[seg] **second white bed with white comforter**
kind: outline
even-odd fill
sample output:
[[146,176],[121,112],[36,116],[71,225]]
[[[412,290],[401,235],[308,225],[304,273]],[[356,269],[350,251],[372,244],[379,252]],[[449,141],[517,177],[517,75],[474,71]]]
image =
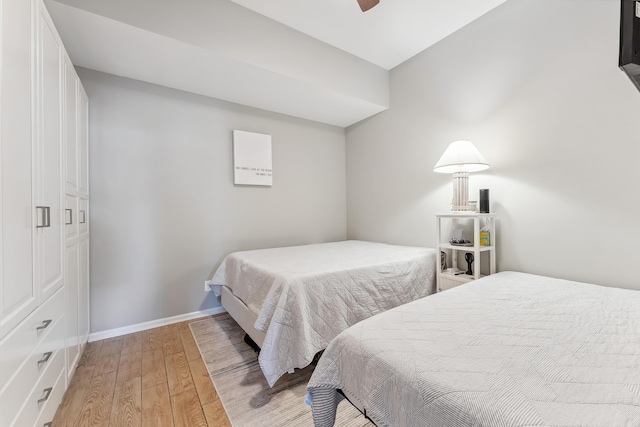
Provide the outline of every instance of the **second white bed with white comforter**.
[[229,255],[223,262],[211,281],[214,291],[219,295],[221,286],[226,286],[257,318],[254,327],[266,333],[259,357],[260,366],[271,387],[282,374],[310,364],[317,352],[323,350],[334,337],[347,328],[366,318],[431,294],[435,291],[436,250],[428,248],[410,247],[360,241],[345,241],[330,243],[238,252]]

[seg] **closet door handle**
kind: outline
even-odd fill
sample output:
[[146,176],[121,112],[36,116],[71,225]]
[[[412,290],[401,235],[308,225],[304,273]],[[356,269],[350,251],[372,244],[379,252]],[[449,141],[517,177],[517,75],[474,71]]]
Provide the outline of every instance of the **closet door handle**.
[[84,210],[80,210],[79,213],[81,214],[79,223],[82,224],[86,223],[86,212]]
[[65,219],[65,225],[72,225],[73,223],[73,210],[71,209],[65,209],[65,214],[69,213],[68,214],[68,222],[66,218]]
[[37,206],[36,209],[38,212],[38,220],[42,220],[41,224],[37,224],[35,228],[45,228],[50,227],[50,207],[48,206]]
[[45,396],[37,401],[38,404],[42,403],[47,401],[52,391],[52,387],[50,387],[43,390]]
[[52,319],[48,319],[44,321],[43,321],[41,326],[39,326],[35,329],[39,331],[40,330],[46,329],[52,321]]
[[45,353],[44,352],[43,357],[41,360],[37,361],[38,366],[40,366],[40,364],[47,363],[50,358],[52,354],[51,350],[50,352]]

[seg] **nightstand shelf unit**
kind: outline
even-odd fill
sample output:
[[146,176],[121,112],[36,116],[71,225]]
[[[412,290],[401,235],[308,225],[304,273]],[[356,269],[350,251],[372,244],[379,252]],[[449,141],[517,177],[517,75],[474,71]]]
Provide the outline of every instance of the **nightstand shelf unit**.
[[[446,252],[447,269],[437,268],[436,280],[438,293],[496,272],[496,239],[495,214],[486,214],[467,212],[450,212],[448,213],[436,214],[436,223],[438,235],[438,242],[437,246],[438,252]],[[449,243],[450,236],[453,229],[460,227],[468,230],[472,225],[472,237],[465,237],[473,242],[471,246],[456,245]],[[466,269],[459,268],[458,260],[459,254],[463,257],[462,261],[466,265],[464,258],[465,253],[472,253],[474,257],[472,268],[473,275],[466,274]],[[488,245],[482,247],[480,236],[481,229],[488,231]],[[488,270],[481,273],[482,257],[488,257]]]

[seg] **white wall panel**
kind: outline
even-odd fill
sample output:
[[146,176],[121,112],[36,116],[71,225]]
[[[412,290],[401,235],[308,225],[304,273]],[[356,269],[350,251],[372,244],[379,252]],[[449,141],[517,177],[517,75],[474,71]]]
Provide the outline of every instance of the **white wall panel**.
[[[239,250],[341,240],[346,237],[345,147],[343,129],[259,110],[80,68],[78,72],[90,98],[91,282],[91,331],[96,332],[211,308],[219,304],[211,294],[203,292],[203,283],[228,253]],[[233,186],[232,133],[235,129],[272,135],[273,183],[271,187]]]
[[489,188],[492,208],[498,215],[498,269],[523,271],[572,279],[640,289],[634,268],[640,253],[622,242],[633,242],[640,233],[640,223],[633,213],[640,210],[640,198],[634,196],[640,179],[638,136],[640,132],[640,94],[617,66],[620,4],[616,1],[524,0],[506,2],[481,18],[391,71],[391,110],[347,129],[348,237],[406,244],[433,246],[436,240],[434,213],[448,210],[451,197],[451,177],[431,171],[449,143],[461,139],[472,140],[492,166],[489,170],[470,175],[471,199],[476,201],[479,188]]

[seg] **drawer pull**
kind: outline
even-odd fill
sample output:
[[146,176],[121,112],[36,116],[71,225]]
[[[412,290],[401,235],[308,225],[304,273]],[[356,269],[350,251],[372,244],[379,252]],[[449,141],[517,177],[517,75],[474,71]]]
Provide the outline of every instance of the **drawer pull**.
[[46,228],[51,226],[50,219],[50,207],[46,206],[37,206],[36,209],[38,211],[42,210],[42,213],[38,215],[42,222],[41,224],[37,224],[35,228]]
[[53,320],[50,319],[43,321],[41,326],[39,326],[35,329],[39,330],[37,331],[41,330],[46,329],[52,321]]
[[52,387],[50,387],[43,390],[45,396],[37,401],[38,404],[43,403],[47,401],[52,391]]
[[38,366],[41,364],[48,362],[52,354],[51,350],[50,352],[45,353],[44,352],[43,357],[41,360],[37,361]]
[[71,209],[65,209],[65,214],[68,214],[68,221],[66,217],[65,220],[65,225],[72,225],[73,223],[73,210]]

